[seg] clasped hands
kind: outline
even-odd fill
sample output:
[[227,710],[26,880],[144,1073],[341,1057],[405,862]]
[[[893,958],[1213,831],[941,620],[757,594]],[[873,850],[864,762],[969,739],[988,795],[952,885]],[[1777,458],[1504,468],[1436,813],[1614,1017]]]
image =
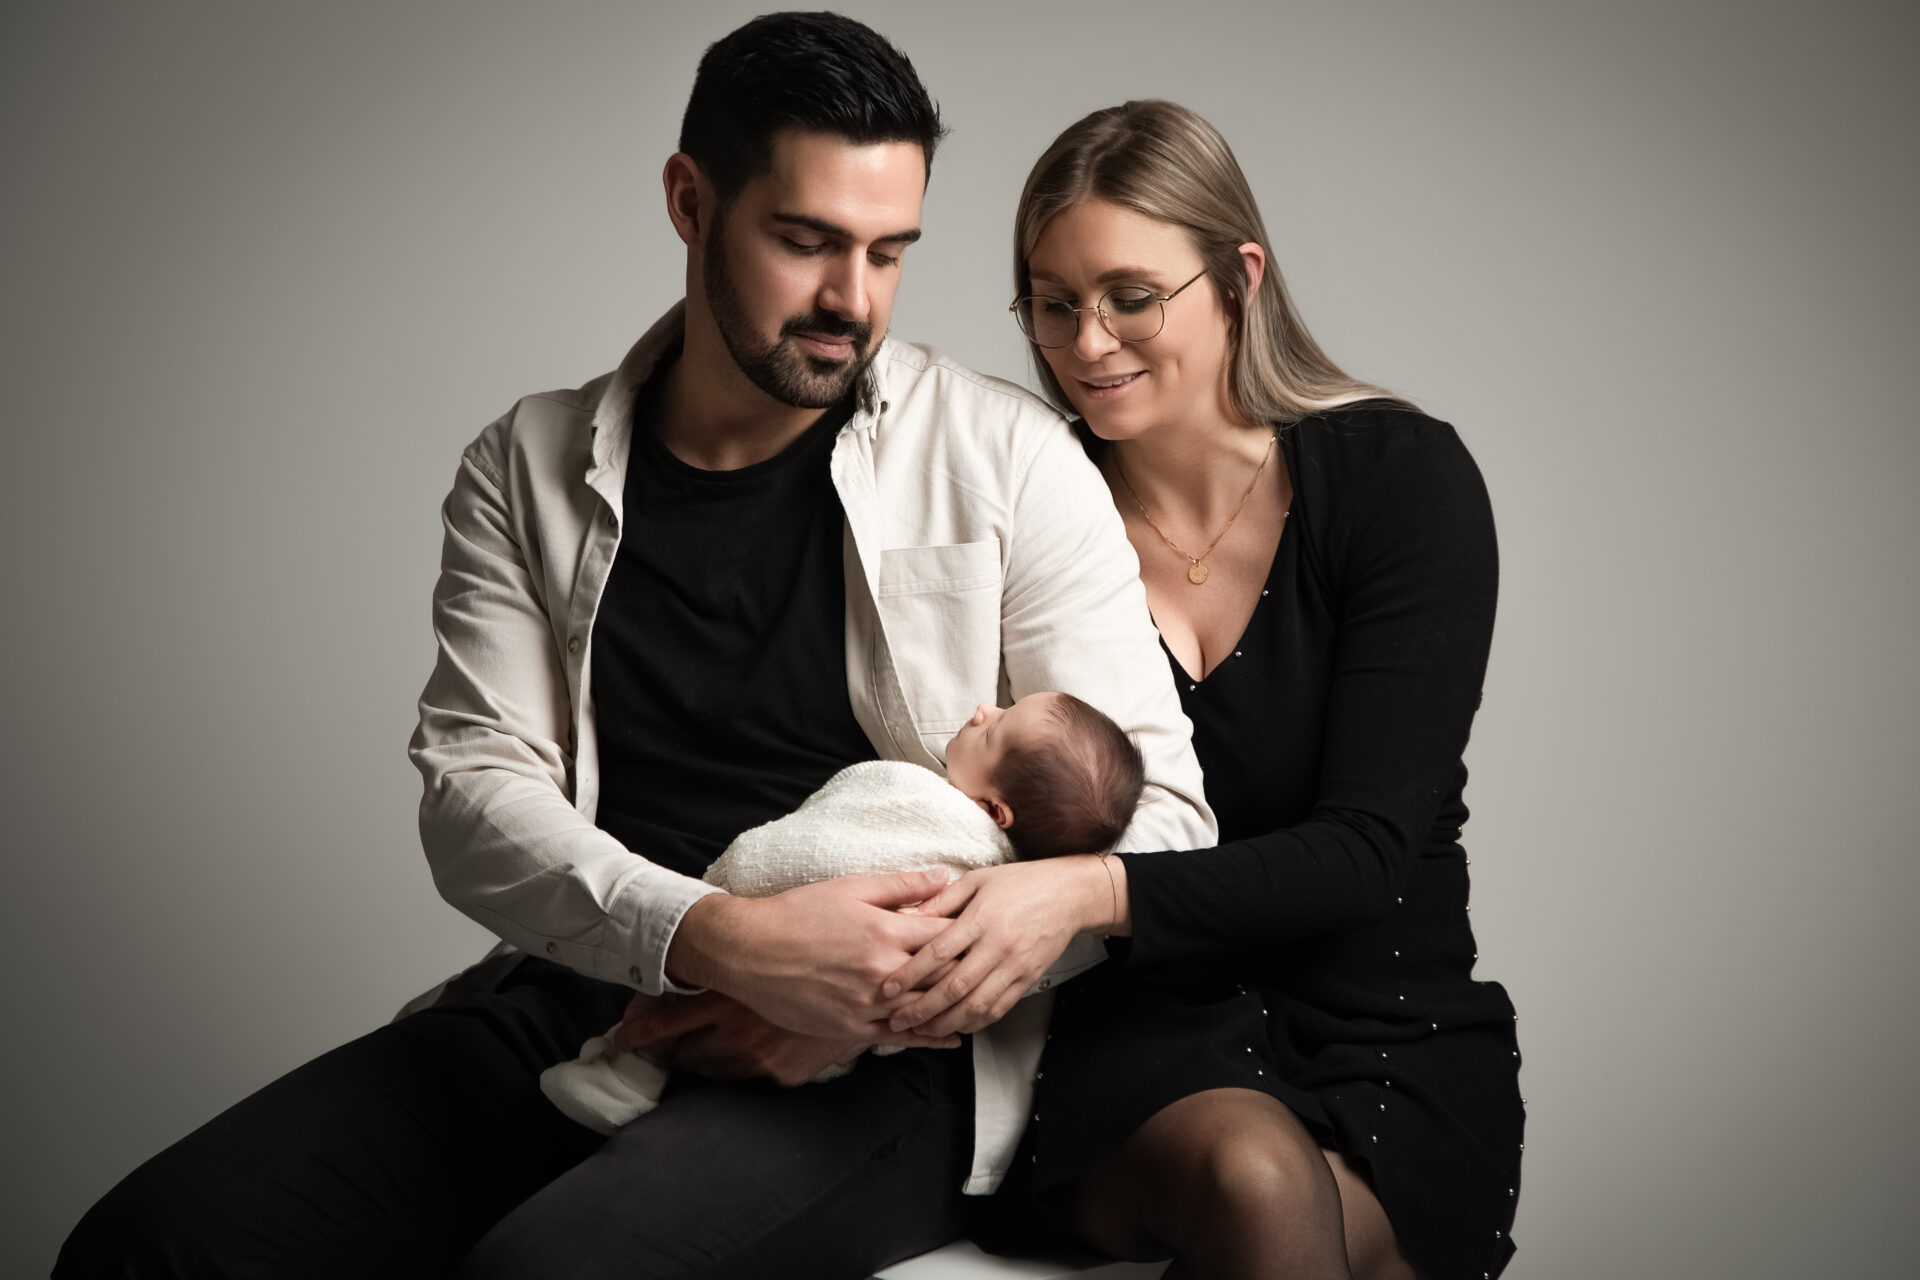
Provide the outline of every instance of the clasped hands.
[[1011,864],[971,872],[949,885],[941,872],[839,877],[759,900],[716,894],[698,900],[683,918],[667,957],[668,972],[678,983],[709,988],[691,996],[634,997],[614,1038],[621,1047],[718,1079],[770,1078],[788,1086],[803,1083],[877,1045],[946,1048],[1002,1017],[1053,962],[1077,931],[1104,923],[1110,887],[1097,859],[1075,857]]

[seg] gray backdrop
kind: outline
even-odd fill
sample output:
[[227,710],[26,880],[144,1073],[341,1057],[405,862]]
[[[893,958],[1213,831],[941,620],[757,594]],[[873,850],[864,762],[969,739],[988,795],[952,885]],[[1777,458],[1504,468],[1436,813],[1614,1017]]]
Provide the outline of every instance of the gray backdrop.
[[[895,328],[993,373],[1027,376],[1007,303],[1009,219],[1021,176],[1048,139],[1081,112],[1129,96],[1168,95],[1206,113],[1237,145],[1306,318],[1336,359],[1456,422],[1488,475],[1503,535],[1503,604],[1469,791],[1482,976],[1506,982],[1518,1006],[1531,1120],[1514,1277],[1911,1275],[1905,1212],[1920,1180],[1913,1101],[1916,874],[1920,441],[1907,385],[1916,343],[1916,21],[1902,4],[1118,3],[851,5],[905,46],[951,118]],[[700,49],[755,10],[729,1],[661,6],[8,4],[0,24],[4,358],[4,694],[5,1272],[41,1275],[77,1214],[132,1165],[272,1076],[377,1023],[487,942],[433,895],[413,830],[416,779],[402,753],[432,654],[427,602],[438,558],[437,509],[462,445],[520,394],[603,372],[679,290],[682,262],[657,186]]]

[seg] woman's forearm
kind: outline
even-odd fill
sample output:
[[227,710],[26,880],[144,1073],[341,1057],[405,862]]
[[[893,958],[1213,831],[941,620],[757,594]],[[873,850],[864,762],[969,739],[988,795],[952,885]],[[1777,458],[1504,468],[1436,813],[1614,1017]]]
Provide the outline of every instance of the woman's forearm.
[[[1093,893],[1093,899],[1086,907],[1088,923],[1081,931],[1105,937],[1130,936],[1132,930],[1125,856],[1106,854],[1092,860],[1100,875]],[[1103,898],[1099,891],[1103,886],[1106,892]]]

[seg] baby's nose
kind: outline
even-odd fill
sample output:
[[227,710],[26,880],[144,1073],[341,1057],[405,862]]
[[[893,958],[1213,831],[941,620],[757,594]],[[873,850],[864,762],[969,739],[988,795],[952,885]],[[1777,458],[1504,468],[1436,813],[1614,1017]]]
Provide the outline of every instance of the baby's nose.
[[992,708],[989,704],[979,703],[971,719],[971,723],[978,725],[986,723]]

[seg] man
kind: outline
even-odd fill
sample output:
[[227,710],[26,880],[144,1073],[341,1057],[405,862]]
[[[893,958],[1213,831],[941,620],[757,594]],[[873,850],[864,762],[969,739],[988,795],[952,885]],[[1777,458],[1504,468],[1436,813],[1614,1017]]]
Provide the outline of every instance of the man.
[[[738,831],[786,813],[841,766],[878,755],[941,768],[944,745],[980,702],[1061,688],[1099,706],[1135,735],[1148,761],[1149,792],[1124,848],[1202,845],[1212,835],[1184,722],[1150,629],[1135,564],[1103,487],[1059,419],[1023,393],[885,338],[904,252],[915,239],[939,118],[907,59],[867,27],[830,14],[776,14],[751,22],[707,51],[664,179],[668,216],[687,247],[686,301],[652,328],[616,372],[575,391],[528,397],[467,448],[444,512],[447,542],[433,610],[440,649],[410,753],[424,780],[421,835],[442,895],[510,943],[395,1023],[298,1069],[155,1158],[96,1206],[69,1242],[56,1274],[443,1274],[465,1255],[470,1276],[855,1275],[945,1242],[965,1226],[966,1199],[998,1183],[1025,1115],[1044,994],[957,1050],[960,1037],[891,1032],[880,984],[945,923],[897,911],[938,889],[929,876],[847,878],[752,902],[712,891],[696,877]],[[666,996],[639,1032],[677,1042],[675,1084],[656,1110],[604,1143],[545,1104],[536,1075],[616,1020],[635,991]],[[1021,992],[983,993],[967,1029],[1010,1012]],[[1110,892],[1092,859],[1059,859],[1088,895]],[[828,1065],[850,1063],[847,1076],[798,1088]],[[1088,962],[1073,951],[1038,988]]]

